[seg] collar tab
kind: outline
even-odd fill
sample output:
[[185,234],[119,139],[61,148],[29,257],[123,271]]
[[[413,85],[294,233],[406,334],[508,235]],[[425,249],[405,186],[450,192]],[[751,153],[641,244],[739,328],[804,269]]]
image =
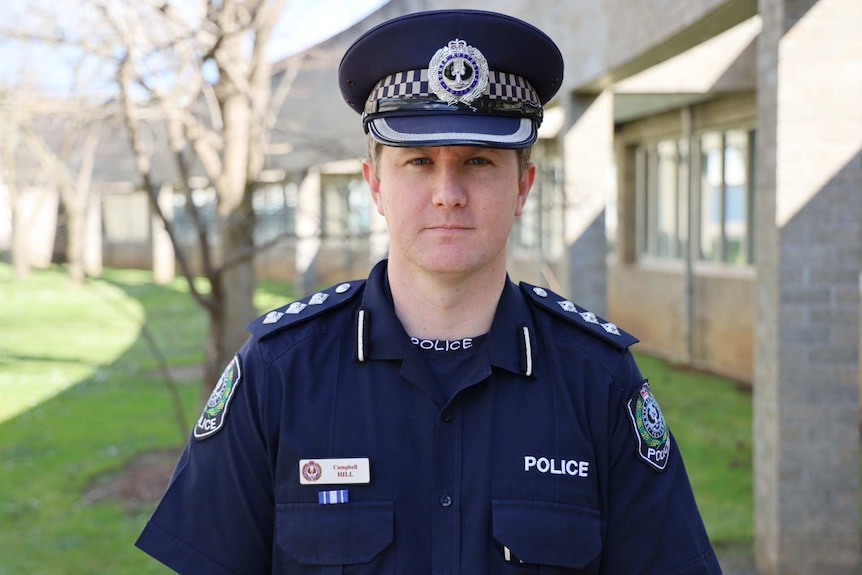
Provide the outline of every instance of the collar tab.
[[528,377],[533,375],[534,356],[533,351],[534,347],[529,326],[525,325],[520,326],[520,340],[521,372]]

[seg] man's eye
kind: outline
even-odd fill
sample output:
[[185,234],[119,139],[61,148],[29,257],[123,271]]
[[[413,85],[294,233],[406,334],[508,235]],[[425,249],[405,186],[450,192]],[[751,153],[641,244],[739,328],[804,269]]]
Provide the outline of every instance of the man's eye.
[[430,164],[430,160],[428,158],[422,157],[417,157],[419,158],[414,158],[409,161],[408,163],[412,165],[421,166]]
[[483,157],[475,157],[468,160],[468,164],[475,165],[486,165],[491,164],[489,160]]

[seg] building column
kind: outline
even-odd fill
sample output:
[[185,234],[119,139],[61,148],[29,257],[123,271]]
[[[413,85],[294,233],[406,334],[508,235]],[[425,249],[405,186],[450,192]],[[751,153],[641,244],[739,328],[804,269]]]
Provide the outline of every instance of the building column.
[[858,405],[860,306],[859,282],[862,265],[862,2],[857,0],[759,0],[759,9],[763,23],[758,45],[758,108],[756,202],[756,244],[758,312],[754,392],[755,552],[759,573],[767,575],[783,573],[824,575],[860,573],[859,480],[859,416]]
[[56,235],[60,198],[59,193],[56,187],[34,187],[28,186],[19,188],[16,200],[16,227],[12,230],[13,236],[13,259],[20,256],[24,257],[25,266],[43,269],[51,265],[53,258],[53,250],[56,239]]
[[614,185],[614,151],[613,92],[609,88],[597,95],[573,95],[567,103],[567,121],[563,144],[566,207],[565,232],[566,255],[564,259],[566,294],[580,305],[601,316],[607,313],[607,289],[605,215],[608,199]]
[[319,169],[315,168],[308,172],[299,187],[298,199],[295,214],[295,228],[297,236],[295,260],[295,280],[294,285],[298,295],[309,293],[316,288],[319,281],[319,276],[317,268],[322,244],[321,236],[323,227],[323,215],[321,181],[321,175]]
[[[155,212],[151,217],[152,251],[153,272],[154,282],[159,285],[167,284],[175,278],[176,272],[176,256],[173,244],[163,222]],[[173,220],[174,198],[173,184],[162,184],[158,196],[158,202],[161,210],[169,220]]]
[[103,266],[102,208],[102,197],[101,190],[97,188],[90,191],[90,196],[88,200],[84,218],[84,228],[83,251],[82,255],[84,271],[89,277],[96,277],[102,274]]

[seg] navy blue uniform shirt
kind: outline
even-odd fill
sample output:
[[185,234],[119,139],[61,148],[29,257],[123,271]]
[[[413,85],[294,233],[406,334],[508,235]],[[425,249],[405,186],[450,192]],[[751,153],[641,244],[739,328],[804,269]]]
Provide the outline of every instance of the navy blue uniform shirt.
[[[436,383],[420,345],[413,344],[395,315],[387,283],[385,262],[379,263],[366,281],[342,284],[265,315],[249,326],[253,335],[227,368],[179,461],[164,497],[136,545],[183,575],[292,574],[460,574],[700,574],[721,572],[695,503],[683,463],[654,398],[627,348],[637,340],[565,299],[541,288],[506,282],[493,324],[468,368],[453,382]],[[315,484],[347,457],[369,472],[368,481]]]

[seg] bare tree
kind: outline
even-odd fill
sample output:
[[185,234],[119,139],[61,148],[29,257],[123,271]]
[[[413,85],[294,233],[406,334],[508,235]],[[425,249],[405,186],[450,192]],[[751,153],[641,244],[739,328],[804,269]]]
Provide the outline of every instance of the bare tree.
[[[130,141],[137,175],[173,244],[177,261],[195,301],[206,311],[210,319],[204,371],[204,387],[209,388],[231,356],[245,341],[245,324],[257,314],[253,304],[255,277],[253,266],[255,217],[251,198],[264,166],[271,135],[282,103],[295,76],[295,68],[278,75],[282,82],[275,86],[266,49],[285,0],[198,0],[191,2],[168,0],[78,0],[74,13],[62,16],[32,7],[29,18],[41,16],[39,25],[3,29],[0,24],[0,36],[25,38],[76,51],[91,60],[90,71],[120,110]],[[165,183],[186,196],[185,208],[194,227],[200,268],[195,270],[171,220],[157,200]],[[214,226],[208,225],[192,198],[190,180],[203,174],[217,193],[217,220]],[[155,166],[155,158],[166,151],[155,147],[148,135],[158,130],[166,134],[172,163],[171,176],[166,182],[164,166]],[[81,160],[79,178],[59,177],[71,189],[83,181],[90,166]],[[93,140],[82,139],[76,150],[88,150]],[[205,277],[206,287],[193,280],[198,271]],[[63,161],[62,154],[56,154],[57,165]],[[43,158],[48,161],[47,149],[42,150]]]
[[[177,6],[161,1],[141,2],[130,1],[117,9],[117,3],[96,2],[96,6],[113,31],[122,49],[117,74],[119,93],[139,175],[172,240],[181,270],[187,279],[195,300],[207,311],[210,319],[204,375],[204,387],[209,387],[246,336],[244,326],[256,313],[253,303],[255,276],[253,267],[255,218],[252,203],[253,190],[263,168],[269,136],[276,115],[271,111],[281,103],[273,98],[271,67],[265,51],[285,0],[231,0],[198,2],[197,11],[180,13]],[[169,220],[158,205],[158,183],[152,177],[151,155],[142,136],[140,120],[142,110],[158,110],[166,128],[182,191],[190,195],[189,181],[195,168],[201,169],[215,188],[217,200],[216,242],[189,196],[185,204],[196,227],[202,271],[209,285],[208,294],[196,288],[192,270]]]
[[[67,222],[66,258],[69,264],[69,276],[72,284],[82,284],[86,273],[84,253],[84,229],[90,197],[93,168],[98,140],[94,130],[94,107],[70,104],[25,90],[11,90],[0,96],[0,119],[3,137],[0,141],[4,170],[3,181],[10,193],[12,212],[12,259],[16,277],[21,278],[28,274],[31,263],[27,235],[35,222],[26,221],[17,199],[21,188],[40,188],[59,192]],[[58,149],[45,140],[49,133],[62,142]]]
[[92,178],[98,140],[93,118],[80,115],[86,108],[76,107],[74,113],[61,114],[60,108],[55,108],[50,120],[52,124],[62,123],[60,150],[56,153],[45,140],[42,131],[36,130],[30,124],[23,126],[22,135],[26,149],[37,161],[41,169],[54,185],[58,186],[66,220],[66,257],[70,282],[74,285],[82,285],[87,274],[85,262],[85,228],[87,221],[89,204],[92,200]]

